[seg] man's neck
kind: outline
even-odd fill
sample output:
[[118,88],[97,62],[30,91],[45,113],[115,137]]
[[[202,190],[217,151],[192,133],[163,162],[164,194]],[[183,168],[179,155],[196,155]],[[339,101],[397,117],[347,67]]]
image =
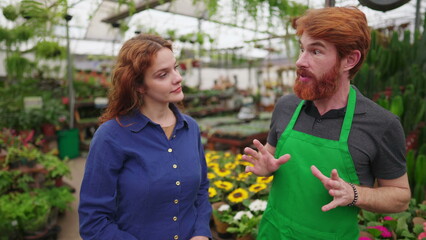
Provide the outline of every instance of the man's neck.
[[313,102],[317,108],[319,113],[321,116],[333,109],[339,109],[344,107],[347,105],[347,101],[350,88],[350,81],[345,81],[339,85],[338,89],[335,94],[328,98],[313,101]]

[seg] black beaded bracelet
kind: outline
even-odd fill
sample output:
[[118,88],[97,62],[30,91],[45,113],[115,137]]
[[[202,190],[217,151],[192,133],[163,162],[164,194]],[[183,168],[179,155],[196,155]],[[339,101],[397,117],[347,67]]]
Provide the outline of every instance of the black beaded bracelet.
[[353,201],[349,204],[346,206],[354,206],[356,203],[358,199],[358,192],[354,184],[350,183],[348,183],[352,188],[354,192],[354,197]]

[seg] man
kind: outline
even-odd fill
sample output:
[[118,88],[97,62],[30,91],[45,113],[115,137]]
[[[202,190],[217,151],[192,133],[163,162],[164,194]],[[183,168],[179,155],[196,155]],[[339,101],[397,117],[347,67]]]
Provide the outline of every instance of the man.
[[357,216],[359,208],[381,213],[401,212],[407,208],[411,195],[406,172],[404,132],[398,118],[365,97],[351,85],[350,81],[361,67],[370,46],[370,34],[365,15],[356,8],[333,7],[309,11],[296,22],[297,34],[300,38],[300,56],[296,63],[297,77],[294,88],[295,95],[284,95],[276,104],[266,145],[262,145],[258,140],[252,141],[257,149],[246,148],[243,159],[254,164],[245,170],[260,176],[274,175],[274,179],[265,213],[260,224],[258,240],[298,239],[329,239],[356,240],[359,235]]

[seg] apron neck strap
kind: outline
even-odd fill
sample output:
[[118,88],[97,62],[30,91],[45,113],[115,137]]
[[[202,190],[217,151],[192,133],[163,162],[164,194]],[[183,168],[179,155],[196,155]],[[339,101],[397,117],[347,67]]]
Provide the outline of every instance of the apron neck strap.
[[355,89],[351,86],[350,88],[346,110],[345,117],[343,122],[339,141],[347,142],[348,140],[349,133],[351,129],[352,122],[355,109],[356,101],[356,93]]
[[[356,102],[356,93],[355,89],[351,86],[350,88],[346,110],[346,111],[342,127],[340,136],[339,141],[347,142],[352,123],[355,108]],[[293,129],[303,105],[304,105],[305,101],[306,100],[302,100],[299,104],[294,113],[289,123],[286,128],[286,130],[289,129]]]

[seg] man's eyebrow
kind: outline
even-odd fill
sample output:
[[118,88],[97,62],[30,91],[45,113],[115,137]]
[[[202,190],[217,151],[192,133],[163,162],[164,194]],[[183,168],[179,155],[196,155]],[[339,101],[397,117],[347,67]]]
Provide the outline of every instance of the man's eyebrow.
[[[323,43],[319,41],[314,41],[316,42],[309,43],[308,46],[316,46],[324,48],[326,48],[326,47]],[[299,45],[302,46],[303,46],[303,45],[299,39]]]

